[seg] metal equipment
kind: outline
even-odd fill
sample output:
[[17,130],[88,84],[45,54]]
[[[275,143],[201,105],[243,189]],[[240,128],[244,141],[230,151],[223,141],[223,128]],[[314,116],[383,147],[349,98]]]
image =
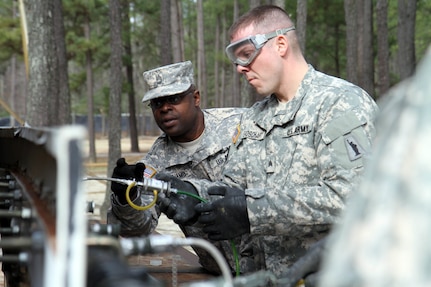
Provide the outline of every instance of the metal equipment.
[[0,211],[1,238],[0,245],[3,254],[1,260],[7,286],[84,286],[86,273],[86,227],[85,198],[80,181],[82,170],[81,141],[86,134],[82,127],[70,126],[56,129],[10,128],[0,129],[0,190],[1,194]]

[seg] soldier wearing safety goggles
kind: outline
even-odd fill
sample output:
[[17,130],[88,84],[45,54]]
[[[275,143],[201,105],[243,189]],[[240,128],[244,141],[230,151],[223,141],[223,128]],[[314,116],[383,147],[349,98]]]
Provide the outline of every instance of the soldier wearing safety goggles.
[[265,34],[259,34],[247,37],[238,41],[232,43],[226,47],[226,53],[230,60],[235,64],[242,66],[248,66],[256,57],[259,53],[261,48],[270,40],[277,36],[285,34],[290,31],[295,30],[294,26],[282,29],[278,29],[269,33]]

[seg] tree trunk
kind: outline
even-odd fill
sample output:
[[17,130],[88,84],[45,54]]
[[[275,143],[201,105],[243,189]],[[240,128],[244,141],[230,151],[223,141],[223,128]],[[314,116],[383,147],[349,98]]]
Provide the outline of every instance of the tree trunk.
[[220,79],[219,70],[220,64],[219,57],[216,55],[224,53],[220,47],[222,46],[220,36],[221,17],[220,13],[217,13],[216,17],[215,30],[215,52],[216,54],[214,66],[214,104],[216,107],[220,107],[220,82],[219,84]]
[[371,95],[374,95],[374,66],[373,43],[373,17],[372,0],[362,0],[357,2],[360,3],[360,19],[358,19],[359,27],[361,28],[360,37],[358,39],[359,57],[360,55],[358,66],[359,76],[359,85]]
[[[92,52],[89,47],[85,53],[86,57],[86,78],[87,100],[87,124],[89,143],[89,160],[92,162],[96,162],[97,160],[95,144],[95,139],[94,116],[94,105],[93,82],[92,59]],[[85,17],[84,26],[84,34],[86,41],[91,42],[91,32],[89,14],[88,12]]]
[[172,49],[171,44],[171,15],[170,10],[171,6],[170,4],[170,0],[161,0],[160,24],[161,28],[160,38],[161,48],[160,46],[161,56],[161,65],[167,65],[172,63],[172,58],[171,53]]
[[415,45],[414,41],[415,31],[416,9],[416,0],[398,0],[398,27],[397,34],[398,52],[398,56],[400,80],[402,80],[413,75],[415,68],[416,64],[415,53]]
[[54,10],[53,0],[32,0],[26,2],[26,6],[28,19],[29,59],[29,95],[27,105],[27,123],[31,126],[53,126],[58,124],[58,100],[59,82],[57,77],[58,73],[57,56],[54,38],[54,31],[52,15],[54,14]]
[[126,73],[128,90],[128,97],[129,119],[130,140],[131,146],[131,152],[139,152],[138,136],[137,125],[136,112],[135,93],[134,89],[133,66],[133,58],[131,44],[131,34],[132,32],[130,23],[129,8],[129,0],[122,0],[123,7],[124,23],[125,38],[124,36],[125,57],[126,61],[125,65],[126,67]]
[[[16,83],[16,79],[16,55],[13,55],[10,62],[11,67],[10,80],[10,88],[9,103],[11,110],[15,112],[15,107],[16,91],[16,87],[15,89]],[[15,118],[11,113],[10,115],[10,126],[16,126],[16,122]]]
[[388,17],[388,0],[377,0],[376,7],[377,34],[377,78],[377,94],[376,98],[381,95],[382,95],[388,90],[390,86],[389,69],[389,54],[388,31],[388,25],[387,21]]
[[364,28],[365,23],[364,14],[364,0],[356,0],[356,7],[357,15],[356,19],[357,23],[357,32],[356,36],[357,46],[356,45],[357,53],[357,65],[356,70],[358,81],[357,79],[357,84],[361,86],[363,85],[364,65],[365,67],[364,60],[364,51],[365,47],[363,44],[365,40],[364,39],[365,35]]
[[261,5],[260,0],[249,0],[249,4],[250,10],[260,5]]
[[[222,66],[220,78],[221,78],[220,89],[220,95],[219,100],[218,107],[225,107],[225,98],[227,93],[225,92],[226,90],[226,69],[227,71],[226,66],[224,61],[222,61],[223,65]],[[222,22],[221,26],[222,32],[221,39],[227,39],[227,26],[226,21],[227,23],[227,16],[226,18],[227,13],[225,12],[223,17],[222,18]],[[223,44],[223,54],[225,58],[226,56],[224,51],[225,47]],[[231,66],[230,62],[229,64],[229,68]]]
[[[272,2],[274,2],[273,4],[282,8],[285,9],[285,1],[283,0],[275,0]],[[297,0],[298,5],[300,1],[302,2],[306,2],[307,1],[303,1],[299,0],[298,2]]]
[[298,36],[298,40],[300,45],[300,47],[304,55],[305,55],[306,39],[306,34],[307,14],[307,1],[299,0],[297,0],[297,11],[296,28],[296,32]]
[[[108,119],[109,131],[109,152],[107,176],[111,176],[113,170],[116,164],[116,160],[121,157],[121,105],[122,83],[122,55],[121,18],[121,8],[119,0],[109,0],[109,16],[111,43],[110,70],[110,85],[109,108],[109,115]],[[107,209],[110,205],[110,189],[108,188],[106,192],[104,203],[102,204],[101,213],[102,218],[106,218]]]
[[68,76],[64,27],[63,23],[62,4],[60,0],[53,0],[41,1],[26,1],[26,14],[28,18],[29,48],[29,95],[27,103],[27,123],[32,126],[55,126],[67,124],[71,123],[70,112],[70,94],[68,84]]
[[69,86],[68,71],[68,64],[66,47],[65,38],[65,31],[63,17],[63,9],[61,0],[54,0],[53,14],[54,40],[56,46],[58,65],[57,75],[58,85],[58,99],[58,116],[57,120],[59,125],[71,124],[71,102]]
[[[239,90],[245,89],[245,91],[246,97],[240,97],[238,102],[234,104],[236,105],[234,106],[249,106],[256,101],[260,97],[255,88],[248,83],[248,81],[241,80],[242,76],[239,76]],[[250,5],[250,9],[252,9],[261,5],[261,1],[259,0],[251,0],[249,1]],[[285,6],[281,4],[279,0],[278,6],[282,5],[281,7]],[[235,74],[239,75],[238,74],[235,68]],[[244,93],[240,92],[240,96]],[[275,2],[274,5],[277,5]]]
[[[232,86],[233,84],[232,95],[232,96],[230,100],[227,104],[232,106],[237,107],[240,105],[241,101],[241,85],[240,76],[237,72],[235,67],[233,64],[232,68],[233,78],[232,76],[233,81]],[[239,5],[238,0],[234,0],[234,8],[233,19],[232,23],[234,23],[239,16]]]
[[184,53],[183,34],[182,28],[183,28],[181,9],[181,5],[178,0],[171,0],[171,20],[172,48],[173,62],[175,63],[184,61],[185,59]]
[[203,5],[202,0],[197,0],[197,21],[198,55],[198,87],[200,91],[201,97],[201,106],[205,109],[207,106],[208,98],[207,87],[206,70],[204,37],[204,32],[203,9]]
[[357,38],[358,34],[357,27],[357,15],[356,4],[355,0],[345,0],[344,3],[345,16],[346,26],[346,49],[347,65],[346,69],[347,77],[346,75],[347,80],[351,82],[356,84],[358,83],[357,70]]

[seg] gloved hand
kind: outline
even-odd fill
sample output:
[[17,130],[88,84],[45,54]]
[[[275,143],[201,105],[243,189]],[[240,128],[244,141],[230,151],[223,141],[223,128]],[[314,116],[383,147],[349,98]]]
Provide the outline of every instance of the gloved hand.
[[[165,213],[168,218],[173,219],[175,223],[183,225],[190,225],[196,222],[198,215],[193,207],[201,201],[194,197],[183,194],[179,194],[171,193],[169,197],[159,197],[158,205],[163,213]],[[157,173],[155,177],[156,179],[172,183],[171,184],[171,187],[175,188],[180,191],[188,193],[192,195],[198,195],[198,193],[192,184],[181,180],[174,176],[164,173]]]
[[[114,178],[127,179],[131,180],[133,179],[137,181],[142,181],[145,168],[144,164],[140,162],[135,165],[128,165],[124,158],[119,158],[116,163],[116,166],[113,171],[112,177]],[[125,194],[126,193],[127,185],[115,182],[111,182],[111,189],[115,194],[121,204],[126,204],[127,202]],[[130,190],[129,197],[132,198],[136,197],[137,191],[137,187],[135,186]]]
[[198,221],[204,225],[203,231],[208,234],[209,239],[214,240],[221,240],[232,239],[236,237],[250,232],[250,225],[247,210],[247,204],[244,191],[237,188],[214,186],[208,189],[208,195],[220,195],[225,197],[211,202],[198,204],[195,209],[200,215]]

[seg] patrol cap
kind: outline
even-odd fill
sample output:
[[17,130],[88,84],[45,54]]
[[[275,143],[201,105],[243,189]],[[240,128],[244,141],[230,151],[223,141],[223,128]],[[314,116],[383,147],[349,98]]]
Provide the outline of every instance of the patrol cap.
[[194,82],[193,73],[193,69],[191,61],[182,62],[168,65],[157,68],[147,71],[143,73],[144,79],[148,87],[148,91],[144,95],[142,102],[146,102],[156,98],[164,97],[181,93],[187,91]]

